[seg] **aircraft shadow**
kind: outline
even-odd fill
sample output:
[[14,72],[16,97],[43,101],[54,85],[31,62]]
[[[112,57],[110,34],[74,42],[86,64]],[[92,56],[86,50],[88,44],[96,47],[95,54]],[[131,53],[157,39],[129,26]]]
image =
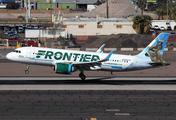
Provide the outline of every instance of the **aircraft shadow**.
[[114,77],[101,77],[103,78],[94,79],[90,79],[83,81],[79,79],[77,80],[69,80],[69,77],[68,80],[49,80],[49,77],[48,80],[32,80],[32,77],[31,80],[0,80],[0,85],[7,85],[5,84],[12,85],[18,85],[16,84],[23,85],[27,85],[25,84],[32,85],[60,85],[64,84],[75,85],[104,85],[102,84],[109,85],[142,85],[147,84],[145,85],[151,84],[156,85],[154,84],[160,85],[164,85],[162,84],[167,85],[165,84],[170,85],[176,84],[176,79],[172,80],[152,80],[152,77],[151,80],[108,80],[106,79],[116,78]]

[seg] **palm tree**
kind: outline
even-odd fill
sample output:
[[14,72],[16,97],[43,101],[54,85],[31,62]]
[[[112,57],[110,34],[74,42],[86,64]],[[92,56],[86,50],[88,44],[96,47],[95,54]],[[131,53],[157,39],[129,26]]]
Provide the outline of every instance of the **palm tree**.
[[167,14],[166,10],[162,8],[158,9],[157,9],[155,13],[156,14],[158,15],[158,19],[160,19],[161,16],[163,21],[163,16]]
[[160,8],[155,11],[155,14],[159,15],[158,16],[158,18],[159,20],[161,16],[163,20],[163,16],[166,15],[167,15],[167,9],[168,9],[168,16],[171,17],[172,17],[174,5],[173,3],[169,1],[168,8],[167,6],[167,4],[163,4]]
[[136,31],[138,34],[145,33],[145,34],[148,33],[149,30],[151,26],[151,20],[153,20],[153,18],[151,16],[147,15],[141,15],[143,16],[139,15],[137,17],[136,15],[133,19],[133,26],[132,26]]
[[173,19],[176,19],[176,6],[172,8],[172,15]]
[[141,10],[141,15],[143,15],[144,7],[145,9],[146,3],[148,1],[144,0],[139,0],[137,1],[137,5]]

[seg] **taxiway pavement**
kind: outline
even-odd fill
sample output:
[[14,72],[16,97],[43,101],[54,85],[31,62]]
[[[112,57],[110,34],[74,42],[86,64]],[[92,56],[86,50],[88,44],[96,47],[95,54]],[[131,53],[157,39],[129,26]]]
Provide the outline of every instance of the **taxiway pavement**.
[[119,91],[113,90],[93,90],[95,91],[89,90],[62,90],[56,91],[58,90],[19,90],[21,91],[15,90],[6,90],[0,91],[0,119],[5,120],[29,120],[33,119],[42,120],[89,120],[92,118],[96,118],[96,120],[175,120],[176,116],[176,104],[175,100],[176,96],[176,91],[163,91],[141,90],[143,91],[137,90],[117,90]]

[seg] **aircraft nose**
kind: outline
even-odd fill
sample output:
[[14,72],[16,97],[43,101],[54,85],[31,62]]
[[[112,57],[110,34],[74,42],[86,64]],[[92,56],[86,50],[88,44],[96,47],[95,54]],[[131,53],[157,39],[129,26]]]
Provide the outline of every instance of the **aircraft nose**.
[[12,60],[13,57],[11,53],[8,53],[6,56],[6,57],[8,60]]

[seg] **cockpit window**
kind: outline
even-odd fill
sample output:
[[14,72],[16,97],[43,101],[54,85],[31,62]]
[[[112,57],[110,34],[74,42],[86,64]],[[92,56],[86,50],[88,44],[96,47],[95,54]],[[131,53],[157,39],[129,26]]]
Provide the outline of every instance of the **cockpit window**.
[[12,52],[21,53],[21,51],[19,50],[15,50]]

